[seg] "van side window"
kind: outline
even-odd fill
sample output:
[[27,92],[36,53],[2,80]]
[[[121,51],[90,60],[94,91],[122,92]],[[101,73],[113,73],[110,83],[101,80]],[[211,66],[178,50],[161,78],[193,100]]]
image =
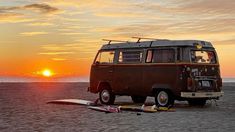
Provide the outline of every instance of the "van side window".
[[104,64],[113,63],[114,59],[114,53],[116,52],[112,51],[103,51],[99,52],[99,53],[97,57],[95,62],[97,63]]
[[152,62],[152,57],[153,51],[152,50],[148,50],[147,52],[147,56],[146,61],[148,63]]
[[119,56],[118,62],[121,63],[140,63],[142,60],[143,55],[142,51],[120,51]]
[[152,50],[148,50],[147,55],[146,62],[149,63],[149,62],[156,63],[168,63],[175,62],[175,51],[172,49],[154,49]]

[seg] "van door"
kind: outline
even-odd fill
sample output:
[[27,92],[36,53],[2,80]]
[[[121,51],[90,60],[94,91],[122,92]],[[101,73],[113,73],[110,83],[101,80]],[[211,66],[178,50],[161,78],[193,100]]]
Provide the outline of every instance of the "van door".
[[111,50],[107,51],[100,51],[96,58],[96,59],[92,67],[91,72],[91,81],[93,84],[93,85],[97,87],[98,86],[100,82],[105,82],[109,83],[110,86],[112,86],[113,78],[113,68],[115,52],[114,50]]
[[120,50],[117,59],[117,65],[115,65],[114,82],[115,80],[114,90],[115,90],[117,94],[124,95],[141,95],[142,83],[143,78],[142,73],[142,66],[141,66],[143,55],[143,50],[124,49],[122,50]]
[[162,48],[160,49],[151,49],[147,51],[146,63],[147,63],[145,68],[143,70],[143,78],[145,86],[147,92],[151,93],[153,87],[156,88],[175,88],[175,87],[177,80],[178,75],[177,73],[178,67],[176,66],[175,59],[176,58],[175,53],[175,49],[171,48]]

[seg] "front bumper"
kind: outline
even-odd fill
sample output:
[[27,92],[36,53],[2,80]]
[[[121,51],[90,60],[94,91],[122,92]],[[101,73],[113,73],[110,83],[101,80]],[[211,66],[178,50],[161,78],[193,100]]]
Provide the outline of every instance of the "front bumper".
[[220,92],[181,92],[181,97],[188,98],[216,98],[220,97],[224,95],[224,92],[222,91]]

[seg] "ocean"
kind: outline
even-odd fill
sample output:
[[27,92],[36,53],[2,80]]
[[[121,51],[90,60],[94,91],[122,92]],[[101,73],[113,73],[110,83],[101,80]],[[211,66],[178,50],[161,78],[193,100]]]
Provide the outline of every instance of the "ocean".
[[222,81],[226,83],[229,82],[227,83],[231,82],[235,82],[235,78],[223,78]]
[[[114,131],[173,131],[179,132],[198,131],[235,131],[235,87],[230,85],[223,88],[226,95],[217,101],[218,107],[214,102],[208,101],[204,108],[188,106],[187,102],[183,101],[183,102],[176,101],[174,107],[177,111],[173,112],[141,113],[141,115],[137,115],[137,113],[124,111],[120,113],[112,113],[108,114],[91,110],[85,106],[69,105],[47,104],[46,102],[57,99],[68,99],[72,98],[79,99],[94,100],[99,96],[96,94],[92,94],[87,92],[88,83],[70,83],[41,82],[36,83],[0,83],[0,132],[30,132],[34,131],[43,132],[74,132],[107,131],[105,132]],[[124,105],[132,103],[132,102],[129,96],[116,97],[116,103]],[[149,97],[146,102],[154,104],[154,98]]]

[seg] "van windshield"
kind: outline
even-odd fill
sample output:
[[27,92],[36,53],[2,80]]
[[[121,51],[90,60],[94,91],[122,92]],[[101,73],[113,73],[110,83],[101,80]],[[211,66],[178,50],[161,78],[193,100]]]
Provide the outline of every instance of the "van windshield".
[[212,64],[216,63],[216,57],[214,52],[213,51],[199,50],[191,50],[191,62],[196,63],[207,63]]
[[105,64],[109,64],[113,63],[114,57],[114,51],[103,51],[99,52],[99,53],[95,61],[95,63]]

